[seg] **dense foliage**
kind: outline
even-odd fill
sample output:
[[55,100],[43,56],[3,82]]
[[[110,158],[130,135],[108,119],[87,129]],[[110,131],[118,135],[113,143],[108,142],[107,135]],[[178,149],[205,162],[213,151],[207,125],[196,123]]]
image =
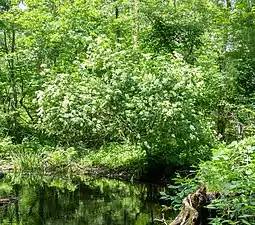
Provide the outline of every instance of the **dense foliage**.
[[171,185],[166,193],[162,193],[162,198],[168,200],[172,200],[172,206],[174,210],[179,210],[183,198],[190,193],[195,191],[199,186],[199,184],[206,184],[209,192],[219,195],[207,206],[210,210],[214,210],[218,213],[216,218],[212,218],[210,224],[255,224],[254,182],[255,182],[254,173],[255,142],[254,137],[250,137],[238,142],[234,142],[227,146],[222,146],[218,149],[215,150],[211,161],[201,163],[198,171],[194,178],[175,178],[175,185]]
[[[255,10],[253,1],[239,0],[191,0],[165,1],[137,0],[131,1],[75,0],[71,1],[35,0],[18,1],[0,0],[0,161],[2,165],[13,167],[17,170],[40,170],[49,171],[74,170],[79,167],[101,166],[117,169],[142,169],[188,166],[212,159],[211,149],[254,135],[254,57],[254,32]],[[250,175],[248,185],[242,173],[252,173],[255,169],[244,167],[240,156],[234,159],[231,155],[235,144],[228,148],[224,148],[225,155],[220,168],[216,169],[219,161],[215,160],[201,164],[200,169],[201,177],[205,176],[207,169],[211,175],[202,179],[204,183],[216,182],[212,188],[218,191],[228,190],[217,176],[222,173],[231,179],[231,174],[247,186],[251,185],[254,179]],[[232,165],[240,165],[241,169],[233,170]],[[249,151],[241,153],[248,157]],[[249,201],[249,194],[245,200]]]
[[[17,7],[17,2],[3,2],[7,5],[2,7],[1,28],[2,59],[1,78],[2,137],[9,136],[14,144],[22,144],[21,148],[27,148],[24,144],[30,141],[37,145],[34,149],[36,154],[45,144],[54,147],[75,147],[79,154],[85,154],[113,143],[120,145],[129,145],[137,148],[149,164],[192,164],[201,159],[208,159],[214,140],[211,129],[213,121],[205,115],[206,111],[203,105],[207,99],[203,92],[206,87],[203,69],[194,64],[195,51],[200,49],[206,26],[198,26],[204,18],[209,22],[203,11],[211,4],[206,1],[196,9],[193,4],[179,3],[180,10],[176,12],[176,5],[170,3],[166,6],[178,16],[170,23],[172,17],[165,10],[165,5],[147,2],[110,2],[106,4],[100,1],[89,4],[79,0],[73,3],[48,1],[35,2],[31,1],[21,2]],[[190,9],[196,12],[191,21],[184,16]],[[158,23],[165,24],[163,30]],[[156,10],[151,14],[152,7]],[[166,34],[168,41],[164,40]],[[163,35],[159,32],[167,32]]]

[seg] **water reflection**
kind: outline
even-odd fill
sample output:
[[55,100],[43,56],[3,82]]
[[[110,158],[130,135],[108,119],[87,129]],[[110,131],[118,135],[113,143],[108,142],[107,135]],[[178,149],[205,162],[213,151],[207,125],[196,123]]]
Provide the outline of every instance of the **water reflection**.
[[61,177],[25,175],[17,174],[7,176],[0,182],[0,196],[6,198],[13,196],[20,198],[16,203],[5,205],[0,207],[0,224],[21,224],[56,225],[60,224],[75,225],[144,225],[153,224],[153,219],[161,217],[161,207],[155,203],[155,192],[151,186],[126,183],[121,181],[112,180],[100,178],[84,177],[75,178],[71,177]]

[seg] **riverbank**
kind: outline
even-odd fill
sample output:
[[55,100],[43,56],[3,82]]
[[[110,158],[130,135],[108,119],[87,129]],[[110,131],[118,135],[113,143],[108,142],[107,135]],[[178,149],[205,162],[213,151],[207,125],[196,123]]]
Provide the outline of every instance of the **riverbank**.
[[[166,183],[169,182],[177,170],[181,170],[184,168],[178,168],[178,165],[171,164],[167,164],[159,157],[155,154],[153,160],[149,161],[144,150],[140,146],[125,144],[113,144],[105,146],[99,149],[79,149],[72,147],[56,147],[35,145],[32,143],[19,145],[15,145],[7,142],[8,150],[1,154],[0,155],[0,172],[35,172],[47,174],[52,173],[59,173],[84,174],[93,175],[124,180],[131,181],[136,180],[148,182]],[[156,161],[157,157],[160,158]]]
[[0,166],[0,179],[2,175],[3,176],[8,173],[12,173],[33,174],[41,174],[48,175],[61,174],[67,172],[70,174],[77,175],[88,175],[108,178],[121,180],[128,181],[134,180],[134,179],[138,180],[140,179],[133,174],[132,174],[125,171],[119,171],[115,170],[115,171],[109,168],[104,167],[88,167],[76,165],[75,167],[63,168],[56,171],[52,170],[51,172],[50,168],[45,168],[41,170],[37,170],[37,171],[25,169],[21,170],[17,170],[13,165],[9,163],[10,164],[5,164]]
[[132,181],[130,182],[136,181],[154,183],[165,185],[170,182],[171,178],[169,175],[169,177],[159,173],[157,177],[154,175],[157,171],[156,169],[152,171],[152,170],[149,171],[145,169],[141,168],[138,170],[131,170],[120,168],[115,168],[115,169],[103,166],[91,166],[75,164],[69,166],[56,168],[46,167],[40,169],[38,168],[35,170],[23,168],[17,168],[11,163],[7,163],[0,166],[0,174],[15,173],[36,173],[48,175],[67,173],[71,174],[80,175],[88,175],[113,179],[116,179],[126,181]]

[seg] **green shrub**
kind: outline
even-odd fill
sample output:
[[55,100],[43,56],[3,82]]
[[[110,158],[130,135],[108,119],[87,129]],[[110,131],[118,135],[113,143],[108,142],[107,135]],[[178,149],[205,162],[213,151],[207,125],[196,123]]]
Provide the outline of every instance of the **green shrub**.
[[89,47],[88,59],[84,64],[84,68],[80,70],[78,74],[59,74],[44,85],[42,90],[37,93],[39,124],[41,130],[61,143],[72,145],[82,142],[88,147],[97,148],[111,142],[126,143],[130,142],[135,145],[140,145],[148,158],[154,158],[158,156],[163,163],[182,164],[189,164],[196,163],[200,159],[208,159],[211,154],[210,149],[213,145],[213,138],[209,129],[211,124],[207,121],[199,102],[202,97],[203,79],[202,72],[197,68],[191,67],[180,59],[176,60],[167,55],[145,54],[128,50],[126,51],[115,52],[109,48],[108,39],[98,37]]
[[[233,224],[233,222],[240,224],[255,224],[255,204],[254,200],[255,184],[255,137],[251,137],[240,141],[241,142],[234,142],[228,146],[224,146],[214,151],[213,161],[201,163],[199,172],[197,176],[201,183],[205,183],[209,190],[221,193],[222,197],[213,201],[209,207],[217,209],[219,217],[225,219],[230,220],[228,224]],[[212,220],[212,224],[217,224],[215,221],[220,219]]]
[[213,151],[213,157],[211,161],[200,163],[196,177],[192,179],[176,179],[176,184],[169,187],[175,190],[164,193],[163,198],[172,200],[172,208],[177,209],[180,205],[182,197],[183,199],[188,194],[194,192],[199,185],[197,184],[206,184],[207,188],[207,191],[214,193],[219,193],[220,197],[214,200],[207,206],[209,209],[213,209],[217,211],[217,217],[212,219],[210,223],[214,225],[225,224],[255,224],[255,204],[254,200],[255,186],[255,137],[251,137],[238,142],[234,142],[227,146],[222,145],[220,148]]

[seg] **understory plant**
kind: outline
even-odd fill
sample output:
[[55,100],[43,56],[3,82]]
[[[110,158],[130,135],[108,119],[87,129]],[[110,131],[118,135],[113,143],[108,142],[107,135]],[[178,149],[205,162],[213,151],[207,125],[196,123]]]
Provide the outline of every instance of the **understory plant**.
[[[207,207],[216,209],[218,213],[218,217],[222,218],[221,222],[226,219],[229,224],[255,224],[255,204],[254,200],[255,182],[255,137],[250,137],[238,142],[234,141],[230,145],[222,147],[214,151],[214,155],[212,161],[206,162],[201,164],[197,177],[201,183],[205,183],[207,186],[209,191],[218,192],[222,195],[220,198],[212,201],[212,203]],[[212,224],[216,224],[215,221],[220,219],[218,218],[212,221]]]
[[142,170],[147,166],[145,153],[142,151],[140,146],[138,146],[130,144],[124,144],[112,143],[105,146],[102,146],[99,150],[95,151],[91,151],[88,155],[83,158],[81,164],[87,166],[91,166],[100,167],[121,171],[127,171],[131,172],[131,169],[133,172]]
[[225,224],[255,224],[255,203],[254,199],[255,187],[255,137],[250,137],[238,142],[237,141],[233,142],[229,145],[223,145],[217,149],[213,149],[213,157],[211,161],[204,162],[200,163],[196,176],[190,179],[184,178],[179,178],[175,179],[175,185],[170,185],[168,192],[162,195],[163,199],[171,200],[173,210],[179,209],[182,199],[196,190],[199,186],[199,184],[205,184],[207,188],[207,192],[214,194],[217,198],[211,201],[207,208],[216,212],[216,217],[211,219],[210,224],[216,225]]

